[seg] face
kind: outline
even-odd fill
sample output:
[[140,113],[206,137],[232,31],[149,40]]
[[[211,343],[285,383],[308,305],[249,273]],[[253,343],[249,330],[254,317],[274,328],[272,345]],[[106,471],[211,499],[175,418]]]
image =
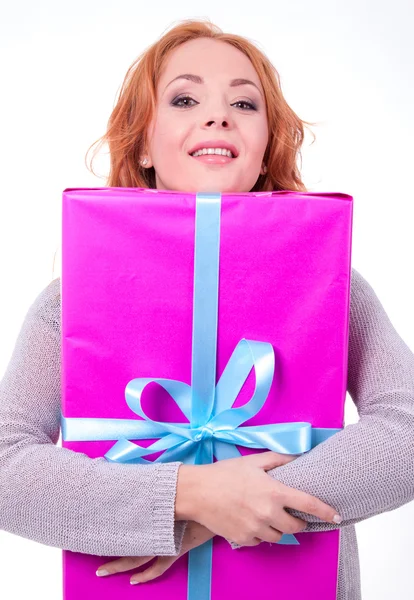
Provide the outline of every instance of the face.
[[[156,112],[148,132],[148,147],[145,156],[148,160],[146,167],[154,167],[156,175],[156,188],[161,189],[194,192],[247,192],[251,190],[259,177],[268,140],[268,125],[263,90],[258,76],[248,57],[228,43],[205,38],[185,42],[171,53],[158,82]],[[198,158],[191,156],[191,151],[196,148],[205,148],[212,143],[214,148],[232,148],[234,158],[209,153]],[[185,73],[187,78],[176,78]],[[244,79],[253,83],[236,81]]]

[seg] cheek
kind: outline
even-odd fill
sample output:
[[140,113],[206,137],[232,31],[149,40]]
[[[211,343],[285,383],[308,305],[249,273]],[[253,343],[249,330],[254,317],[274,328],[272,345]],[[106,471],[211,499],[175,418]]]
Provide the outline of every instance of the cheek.
[[252,132],[252,136],[251,139],[254,140],[254,147],[255,153],[259,153],[263,154],[266,148],[268,141],[268,135],[269,137],[267,121],[265,119],[256,124],[256,126]]
[[154,130],[153,137],[153,146],[155,151],[160,157],[165,156],[165,153],[169,152],[170,154],[169,160],[174,160],[174,157],[178,151],[182,148],[185,138],[184,128],[178,119],[174,119],[171,115],[171,113],[167,114],[159,113]]
[[254,163],[261,161],[266,149],[268,141],[268,129],[266,121],[262,122],[262,121],[252,119],[246,126],[243,131],[244,144],[248,155]]

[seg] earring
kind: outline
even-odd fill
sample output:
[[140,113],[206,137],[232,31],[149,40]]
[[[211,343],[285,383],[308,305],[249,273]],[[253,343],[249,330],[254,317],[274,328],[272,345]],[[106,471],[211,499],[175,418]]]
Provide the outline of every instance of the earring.
[[266,174],[267,173],[267,169],[266,165],[263,165],[263,174]]
[[143,158],[145,159],[141,161],[141,164],[144,166],[147,164],[148,160],[147,158]]

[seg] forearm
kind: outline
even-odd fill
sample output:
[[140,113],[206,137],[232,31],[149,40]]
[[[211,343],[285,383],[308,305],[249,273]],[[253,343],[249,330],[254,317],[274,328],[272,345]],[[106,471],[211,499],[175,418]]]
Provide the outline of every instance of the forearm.
[[290,514],[302,518],[308,522],[307,531],[319,531],[345,527],[386,511],[393,510],[414,499],[414,446],[413,442],[414,422],[414,394],[400,391],[394,391],[377,398],[372,414],[365,414],[357,424],[349,425],[345,429],[299,458],[281,467],[268,471],[269,475],[288,486],[307,492],[320,499],[336,509],[343,519],[340,525],[322,522],[316,517],[293,510],[287,509]]
[[60,414],[60,317],[59,282],[53,281],[39,296],[29,310],[16,343],[12,357],[0,385],[0,529],[49,545],[77,552],[104,555],[176,555],[180,551],[185,522],[175,521],[175,500],[179,463],[148,465],[129,465],[109,463],[103,458],[92,459],[84,454],[56,446],[59,436]]
[[302,456],[281,467],[268,471],[269,476],[288,486],[308,493],[322,500],[337,510],[343,519],[340,525],[325,523],[310,515],[287,508],[287,512],[308,522],[307,531],[319,531],[345,527],[386,511],[393,510],[414,499],[414,355],[395,329],[371,286],[357,271],[352,269],[347,388],[357,408],[360,419],[358,423],[346,426],[343,430]]
[[23,439],[6,449],[3,437],[0,454],[0,529],[49,545],[81,553],[114,556],[177,555],[180,550],[185,523],[174,520],[174,506],[177,470],[179,463],[152,466],[111,464],[103,459],[91,459],[85,455],[48,444],[41,444]]

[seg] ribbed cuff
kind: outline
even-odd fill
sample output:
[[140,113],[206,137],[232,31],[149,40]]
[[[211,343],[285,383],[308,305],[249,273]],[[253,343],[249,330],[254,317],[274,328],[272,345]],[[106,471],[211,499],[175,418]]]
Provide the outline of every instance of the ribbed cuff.
[[177,487],[178,469],[182,462],[172,462],[170,463],[158,463],[156,477],[158,496],[155,498],[153,512],[154,550],[155,556],[177,556],[181,550],[182,542],[187,523],[187,521],[175,521],[175,503]]

